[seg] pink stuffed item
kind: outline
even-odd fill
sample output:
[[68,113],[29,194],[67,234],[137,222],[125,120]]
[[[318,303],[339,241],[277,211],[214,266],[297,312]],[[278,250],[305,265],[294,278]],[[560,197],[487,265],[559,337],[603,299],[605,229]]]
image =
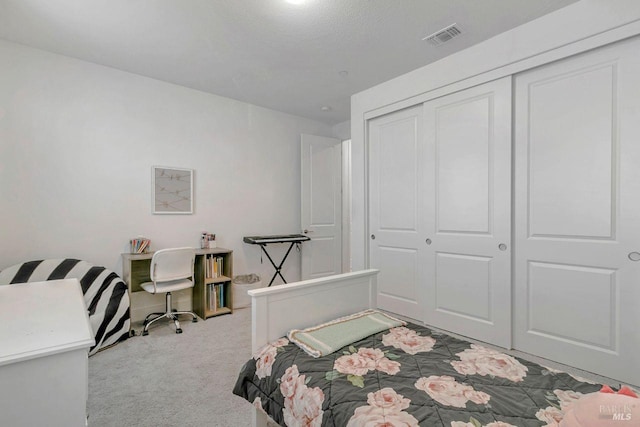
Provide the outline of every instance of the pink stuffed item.
[[562,421],[559,423],[560,427],[607,427],[611,426],[626,427],[640,427],[640,400],[636,394],[628,387],[624,386],[616,393],[610,387],[605,385],[599,392],[585,395],[573,404],[565,414]]

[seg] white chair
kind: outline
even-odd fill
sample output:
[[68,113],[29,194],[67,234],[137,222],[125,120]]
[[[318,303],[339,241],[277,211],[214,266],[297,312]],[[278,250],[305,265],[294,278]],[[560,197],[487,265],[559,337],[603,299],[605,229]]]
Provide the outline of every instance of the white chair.
[[176,333],[182,333],[177,315],[192,315],[192,322],[197,322],[197,317],[193,312],[187,311],[176,311],[172,310],[171,301],[171,292],[194,287],[194,268],[195,252],[193,248],[173,248],[160,250],[154,253],[151,261],[150,272],[151,282],[145,282],[140,285],[145,291],[153,294],[162,293],[166,293],[166,308],[164,313],[150,313],[145,319],[142,335],[148,335],[148,329],[151,324],[162,318],[167,318],[174,321],[176,328]]

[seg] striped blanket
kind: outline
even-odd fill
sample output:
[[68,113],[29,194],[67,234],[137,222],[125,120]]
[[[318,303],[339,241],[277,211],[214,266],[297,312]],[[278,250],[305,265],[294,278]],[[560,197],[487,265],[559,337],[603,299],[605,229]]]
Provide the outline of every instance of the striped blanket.
[[85,261],[74,259],[50,259],[33,261],[17,264],[0,271],[0,285],[72,278],[78,279],[81,285],[87,309],[96,344],[90,350],[89,355],[95,354],[99,350],[128,338],[130,326],[130,306],[127,286],[117,274],[101,266],[95,266]]

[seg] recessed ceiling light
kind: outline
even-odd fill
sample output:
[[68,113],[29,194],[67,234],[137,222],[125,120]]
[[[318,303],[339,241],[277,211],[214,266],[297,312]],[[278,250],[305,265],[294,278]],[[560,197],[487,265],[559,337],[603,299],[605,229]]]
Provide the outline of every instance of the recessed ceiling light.
[[298,5],[302,4],[307,0],[285,0],[286,2],[291,4]]
[[321,106],[321,111],[326,112],[328,112],[332,110],[333,109],[329,106]]

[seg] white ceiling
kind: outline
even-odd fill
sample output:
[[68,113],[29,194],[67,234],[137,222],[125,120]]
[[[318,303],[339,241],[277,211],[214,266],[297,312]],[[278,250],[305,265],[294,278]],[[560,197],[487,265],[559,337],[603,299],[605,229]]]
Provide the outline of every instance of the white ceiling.
[[[351,95],[431,62],[572,3],[577,0],[308,0],[302,5],[293,5],[284,0],[0,0],[0,38],[169,82],[332,124],[349,120]],[[464,33],[444,45],[434,46],[421,39],[454,22]],[[331,111],[322,111],[321,106],[329,106]]]

